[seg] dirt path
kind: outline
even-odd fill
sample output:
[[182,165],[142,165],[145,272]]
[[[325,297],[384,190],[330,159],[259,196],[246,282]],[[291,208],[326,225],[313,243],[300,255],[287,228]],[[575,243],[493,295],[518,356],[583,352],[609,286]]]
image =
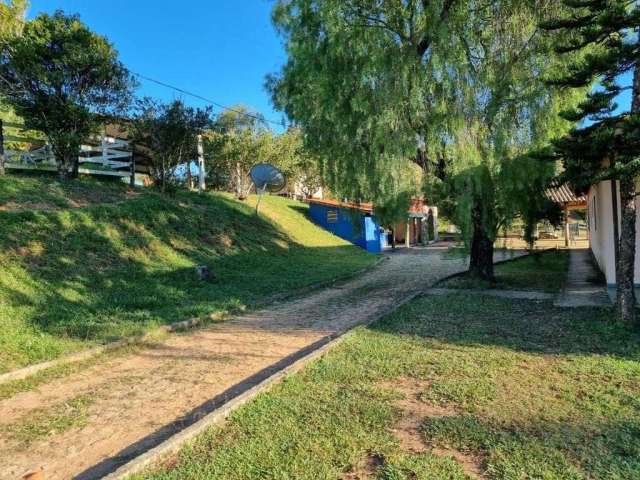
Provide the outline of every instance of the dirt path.
[[[414,249],[393,254],[376,269],[346,284],[324,290],[204,329],[169,337],[166,341],[150,344],[132,353],[106,359],[87,369],[0,402],[0,479],[15,479],[30,470],[42,467],[47,480],[75,478],[86,479],[99,478],[193,422],[234,396],[252,386],[325,341],[326,337],[372,319],[381,311],[420,289],[424,289],[443,277],[465,269],[465,260],[451,256],[439,249]],[[496,252],[496,261],[514,254]]]

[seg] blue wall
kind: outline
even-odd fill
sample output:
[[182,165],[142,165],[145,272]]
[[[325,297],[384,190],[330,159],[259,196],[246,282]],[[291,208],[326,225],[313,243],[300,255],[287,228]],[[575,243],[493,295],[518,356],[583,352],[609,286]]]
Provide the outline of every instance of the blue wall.
[[327,230],[338,236],[359,246],[372,253],[380,253],[386,244],[386,237],[377,223],[374,218],[363,213],[345,208],[314,203],[310,203],[310,215],[313,221]]

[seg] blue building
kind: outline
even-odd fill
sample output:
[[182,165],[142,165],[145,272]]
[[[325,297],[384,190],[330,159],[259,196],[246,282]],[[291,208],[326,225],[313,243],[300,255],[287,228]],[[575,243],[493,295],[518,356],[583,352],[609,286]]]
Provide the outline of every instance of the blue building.
[[373,207],[369,204],[363,204],[359,205],[328,200],[311,199],[309,203],[310,216],[315,223],[338,236],[373,253],[380,253],[386,245],[386,235],[383,229],[377,224],[373,215]]

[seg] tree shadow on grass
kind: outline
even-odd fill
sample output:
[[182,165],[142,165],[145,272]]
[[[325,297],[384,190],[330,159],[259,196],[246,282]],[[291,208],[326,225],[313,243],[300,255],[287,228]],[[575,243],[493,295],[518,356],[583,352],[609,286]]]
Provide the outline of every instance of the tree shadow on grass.
[[496,478],[552,478],[573,479],[592,478],[637,478],[640,473],[640,424],[614,420],[610,421],[588,417],[566,421],[552,421],[534,418],[525,424],[498,423],[472,415],[461,414],[452,416],[426,419],[422,426],[422,431],[429,443],[451,446],[461,451],[472,451],[484,458]]
[[[252,209],[221,196],[179,195],[172,199],[149,193],[119,205],[99,205],[71,211],[37,211],[5,212],[0,215],[0,249],[4,253],[5,273],[0,280],[0,299],[38,330],[56,335],[85,339],[107,340],[143,331],[153,325],[170,323],[220,310],[229,310],[245,306],[264,296],[332,278],[341,270],[347,272],[363,261],[361,256],[354,256],[354,247],[307,248],[295,242],[275,225],[255,215]],[[200,264],[209,265],[218,280],[209,282],[199,280],[193,267]],[[24,306],[31,307],[26,314]]]
[[306,218],[310,220],[311,218],[309,210],[309,208],[305,206],[295,205],[289,205],[289,208],[298,213],[302,215]]
[[372,326],[374,330],[403,335],[411,335],[466,346],[494,345],[517,351],[545,354],[592,354],[613,355],[640,360],[640,332],[632,326],[622,324],[614,321],[615,315],[611,308],[578,308],[572,309],[556,308],[550,301],[530,301],[494,298],[477,295],[467,295],[462,291],[458,294],[425,297],[404,307],[395,313]]
[[[524,301],[465,295],[461,293],[441,297],[423,297],[368,328],[373,333],[393,334],[392,344],[415,340],[414,349],[407,348],[403,356],[411,366],[407,373],[425,381],[424,400],[450,406],[458,413],[454,415],[426,419],[422,429],[428,443],[473,452],[485,459],[489,469],[496,478],[637,478],[640,473],[640,428],[637,378],[640,371],[640,331],[613,321],[614,311],[606,308],[560,309],[545,301]],[[369,364],[373,370],[383,367]],[[397,365],[391,358],[385,362]]]

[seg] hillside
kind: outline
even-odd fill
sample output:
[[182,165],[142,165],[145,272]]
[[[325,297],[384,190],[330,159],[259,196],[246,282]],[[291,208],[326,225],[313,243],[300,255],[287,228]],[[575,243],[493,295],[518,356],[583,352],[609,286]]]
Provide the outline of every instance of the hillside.
[[[245,307],[268,296],[349,274],[373,263],[374,257],[317,227],[307,219],[305,204],[278,197],[265,197],[259,218],[250,205],[243,204],[224,194],[203,194],[180,192],[174,197],[164,197],[150,190],[129,190],[124,184],[87,179],[62,185],[51,177],[9,175],[0,179],[0,341],[0,372],[52,358],[90,345],[144,332],[158,325]],[[193,266],[208,264],[218,279],[211,283],[198,280]]]

